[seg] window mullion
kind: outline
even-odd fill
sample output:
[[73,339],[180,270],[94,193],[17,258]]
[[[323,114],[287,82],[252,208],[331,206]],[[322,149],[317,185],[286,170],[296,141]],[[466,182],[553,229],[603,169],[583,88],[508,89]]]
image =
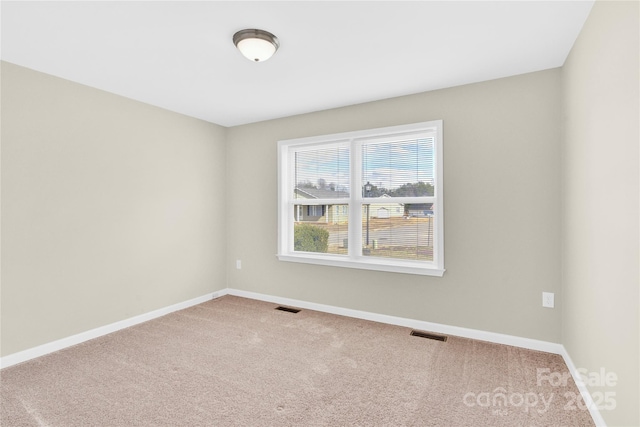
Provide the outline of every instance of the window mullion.
[[351,140],[350,145],[350,181],[351,185],[349,211],[349,256],[353,258],[362,256],[362,227],[361,222],[362,218],[361,214],[362,208],[362,183],[361,179],[362,167],[362,154],[360,149],[361,145],[357,140]]

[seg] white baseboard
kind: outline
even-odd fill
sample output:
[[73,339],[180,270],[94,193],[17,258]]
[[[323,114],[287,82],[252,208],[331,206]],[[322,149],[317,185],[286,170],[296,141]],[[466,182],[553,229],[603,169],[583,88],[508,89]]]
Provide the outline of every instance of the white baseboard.
[[472,329],[379,314],[326,305],[297,300],[228,288],[225,293],[231,295],[274,303],[299,308],[312,310],[361,319],[400,326],[443,334],[452,335],[523,348],[557,354],[562,356],[597,427],[606,427],[606,424],[568,353],[566,349],[562,344]]
[[226,294],[301,308],[383,323],[427,331],[508,345],[557,354],[562,354],[564,348],[561,344],[478,330],[398,317],[362,311],[285,298],[228,288]]
[[602,417],[600,412],[584,382],[581,376],[564,346],[563,345],[561,354],[570,372],[583,399],[585,405],[588,409],[596,426],[599,427],[606,427],[606,423]]
[[570,360],[564,347],[560,344],[485,331],[452,326],[429,322],[374,313],[280,297],[229,288],[212,293],[160,309],[74,335],[0,358],[0,369],[24,362],[122,329],[163,316],[172,312],[184,309],[228,294],[241,297],[324,312],[332,314],[389,324],[438,333],[457,336],[563,355],[565,361]]
[[578,371],[564,346],[560,344],[479,330],[446,325],[435,323],[374,313],[286,298],[229,288],[227,288],[147,313],[104,326],[0,358],[0,369],[30,360],[92,339],[190,307],[226,295],[231,295],[289,306],[399,326],[474,339],[552,353],[561,355],[567,365],[596,425],[607,427]]
[[87,331],[71,336],[22,351],[5,356],[0,358],[0,369],[15,365],[47,354],[67,348],[98,337],[132,326],[157,318],[176,311],[180,310],[217,298],[226,294],[226,290],[206,294],[196,298],[159,309],[140,315]]

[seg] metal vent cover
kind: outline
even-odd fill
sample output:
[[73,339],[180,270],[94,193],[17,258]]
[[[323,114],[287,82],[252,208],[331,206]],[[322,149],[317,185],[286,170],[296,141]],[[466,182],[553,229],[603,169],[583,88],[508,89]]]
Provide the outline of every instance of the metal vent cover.
[[275,308],[276,310],[283,311],[291,313],[296,313],[300,312],[300,309],[297,309],[289,307],[281,306],[279,306]]
[[413,336],[435,340],[445,342],[447,341],[447,336],[435,334],[427,332],[412,330],[410,334],[412,336]]

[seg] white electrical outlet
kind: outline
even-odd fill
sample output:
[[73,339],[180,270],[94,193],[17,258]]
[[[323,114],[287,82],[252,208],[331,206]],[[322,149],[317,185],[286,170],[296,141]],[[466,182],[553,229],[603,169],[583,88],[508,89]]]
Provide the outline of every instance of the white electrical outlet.
[[236,260],[236,269],[240,270],[242,267],[242,265],[241,260]]
[[542,306],[545,307],[550,308],[554,308],[554,293],[547,292],[543,292],[542,295]]

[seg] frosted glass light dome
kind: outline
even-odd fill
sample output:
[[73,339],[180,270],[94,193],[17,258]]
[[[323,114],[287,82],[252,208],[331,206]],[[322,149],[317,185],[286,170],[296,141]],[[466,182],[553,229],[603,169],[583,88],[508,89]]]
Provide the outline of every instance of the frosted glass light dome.
[[252,29],[244,29],[234,34],[233,41],[236,46],[245,57],[250,60],[256,62],[266,61],[275,53],[279,46],[279,41],[274,35],[264,30]]

